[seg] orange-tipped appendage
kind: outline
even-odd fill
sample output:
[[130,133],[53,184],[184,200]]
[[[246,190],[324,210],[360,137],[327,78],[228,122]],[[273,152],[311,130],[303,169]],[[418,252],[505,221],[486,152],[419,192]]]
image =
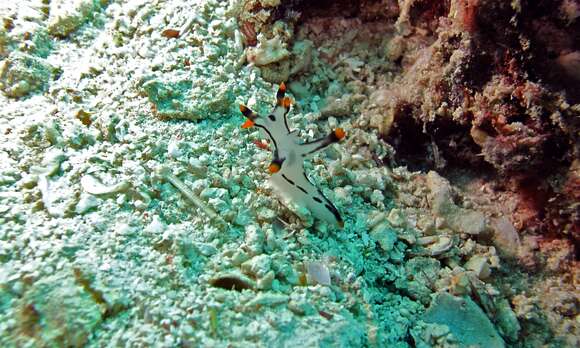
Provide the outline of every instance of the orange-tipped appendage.
[[345,133],[344,129],[340,128],[338,128],[334,130],[334,133],[337,139],[341,140],[345,137],[346,133]]
[[239,110],[243,113],[245,113],[248,109],[245,105],[241,104],[239,106]]
[[252,128],[250,127],[254,126],[254,122],[252,120],[248,119],[242,124],[241,128]]
[[286,91],[286,87],[284,82],[282,82],[281,84],[280,82],[279,89],[280,90],[284,92]]
[[273,174],[278,172],[281,168],[279,164],[277,163],[271,163],[268,169],[270,174]]
[[282,104],[285,108],[289,108],[291,104],[291,99],[289,97],[285,97],[283,100]]

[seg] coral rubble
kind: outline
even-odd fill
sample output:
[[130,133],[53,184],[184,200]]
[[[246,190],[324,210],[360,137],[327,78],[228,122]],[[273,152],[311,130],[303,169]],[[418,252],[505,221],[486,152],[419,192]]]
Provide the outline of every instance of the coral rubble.
[[[472,345],[501,347],[578,346],[580,209],[579,125],[580,7],[574,0],[363,0],[230,0],[154,1],[26,0],[0,6],[0,347],[65,346],[185,346],[461,347]],[[273,158],[257,132],[241,130],[237,104],[243,102],[258,113],[269,109],[279,82],[285,82],[295,110],[288,116],[301,143],[311,141],[340,127],[348,134],[340,147],[331,147],[304,161],[305,170],[342,214],[344,229],[332,229],[305,207],[288,208],[278,201],[263,169]]]

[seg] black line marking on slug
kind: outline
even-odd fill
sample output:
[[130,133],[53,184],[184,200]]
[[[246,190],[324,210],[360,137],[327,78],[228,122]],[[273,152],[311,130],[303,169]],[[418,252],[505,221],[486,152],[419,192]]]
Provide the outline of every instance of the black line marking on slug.
[[325,196],[320,188],[317,188],[317,190],[318,194],[322,197],[327,204],[332,206],[332,204],[329,199]]
[[326,138],[324,138],[321,144],[306,154],[311,154],[317,152],[333,143],[329,141],[328,142]]
[[286,128],[289,133],[290,133],[290,132],[287,119],[287,115],[290,109],[288,108],[287,108],[284,114],[284,123]]
[[268,118],[272,121],[276,121],[276,119],[274,115],[273,114],[269,114],[271,115],[268,115]]
[[292,185],[295,185],[294,181],[291,180],[284,175],[286,174],[282,174],[282,176],[286,181]]
[[339,213],[335,207],[329,204],[325,204],[325,206],[333,215],[337,221],[342,221],[342,219]]
[[297,184],[297,188],[303,192],[303,193],[308,194],[308,192],[302,187],[298,185]]
[[322,200],[319,198],[314,196],[313,198],[316,202],[321,203],[322,203]]

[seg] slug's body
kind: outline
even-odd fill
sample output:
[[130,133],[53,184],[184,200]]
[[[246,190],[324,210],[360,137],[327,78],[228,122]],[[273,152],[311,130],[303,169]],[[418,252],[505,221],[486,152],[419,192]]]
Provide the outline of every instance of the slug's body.
[[332,224],[342,227],[344,223],[337,209],[308,178],[304,170],[303,160],[308,156],[344,138],[345,134],[342,129],[338,128],[325,137],[311,142],[302,143],[296,130],[290,131],[288,124],[287,117],[290,107],[290,99],[285,96],[285,86],[282,82],[277,93],[277,103],[272,112],[264,118],[243,105],[240,105],[240,110],[247,120],[242,127],[247,128],[254,126],[259,128],[268,136],[272,145],[273,159],[269,167],[271,175],[270,181],[284,199],[289,199],[299,205],[307,208],[317,217]]

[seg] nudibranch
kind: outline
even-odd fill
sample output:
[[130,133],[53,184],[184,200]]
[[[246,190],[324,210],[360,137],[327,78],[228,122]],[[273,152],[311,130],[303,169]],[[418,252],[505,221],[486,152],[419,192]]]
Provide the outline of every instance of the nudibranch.
[[269,139],[272,146],[272,160],[269,167],[271,185],[277,190],[282,199],[288,199],[300,206],[309,209],[314,216],[331,224],[343,227],[344,223],[339,212],[329,199],[325,197],[321,190],[308,179],[304,169],[304,159],[334,143],[338,142],[346,136],[343,128],[337,128],[324,137],[316,140],[303,143],[298,135],[298,130],[290,130],[288,123],[287,116],[290,109],[291,101],[289,97],[285,96],[286,88],[285,84],[281,83],[276,95],[277,102],[272,112],[264,117],[254,112],[244,105],[240,104],[240,111],[247,119],[242,128],[258,127]]

